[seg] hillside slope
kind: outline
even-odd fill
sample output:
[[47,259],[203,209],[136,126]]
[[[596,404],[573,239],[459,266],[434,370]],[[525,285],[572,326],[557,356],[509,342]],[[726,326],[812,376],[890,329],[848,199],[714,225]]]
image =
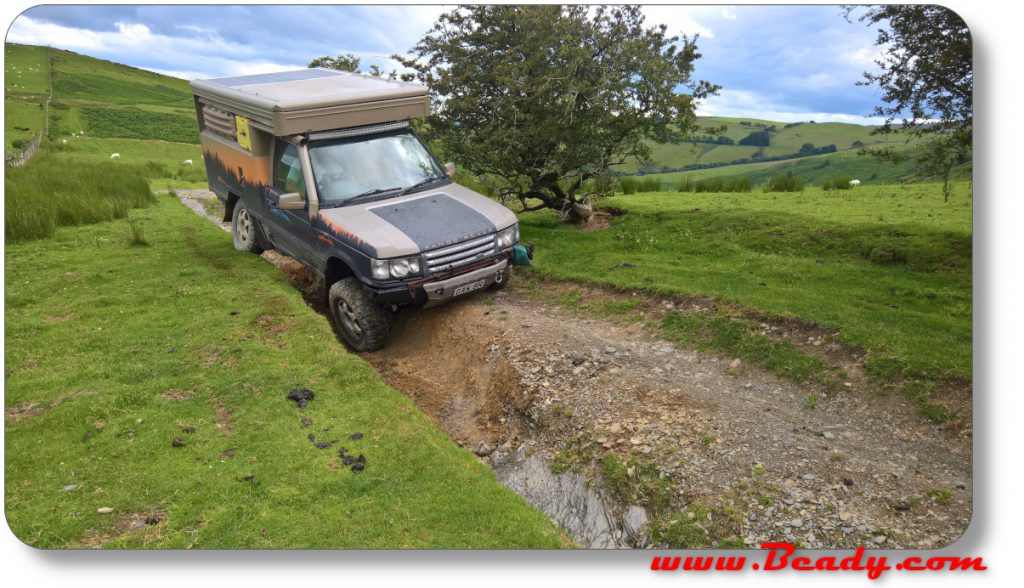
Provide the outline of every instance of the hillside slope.
[[[697,143],[687,142],[672,144],[650,144],[652,151],[651,163],[645,164],[632,160],[618,167],[617,171],[628,173],[653,173],[673,171],[690,171],[688,167],[728,164],[769,163],[774,158],[795,159],[798,154],[807,155],[807,149],[855,152],[862,147],[889,146],[899,149],[912,148],[915,143],[902,134],[880,135],[871,134],[877,127],[845,123],[820,123],[812,122],[785,123],[753,119],[744,119],[720,117],[698,117],[698,123],[704,128],[721,130],[721,134],[697,133],[703,140]],[[741,145],[740,141],[750,141],[752,134],[761,139],[760,145]]]
[[[205,178],[191,94],[187,81],[59,49],[49,49],[50,75],[53,87],[48,140],[43,150],[59,153],[62,158],[78,161],[110,161],[112,153],[120,153],[117,163],[147,166],[155,187],[164,188],[170,185],[205,185]],[[34,78],[24,93],[18,79],[8,74],[6,91],[8,119],[25,101],[27,97],[45,97],[49,84],[44,72],[41,80]],[[15,67],[23,72],[46,62],[47,48],[6,44],[8,73]],[[42,118],[36,121],[21,117],[18,127],[41,129]],[[8,143],[19,136],[8,131]],[[183,164],[187,158],[195,162],[191,167]]]
[[5,152],[13,152],[20,151],[37,137],[42,128],[45,115],[45,102],[50,90],[46,48],[26,45],[6,44],[5,49],[5,125],[4,129],[5,143]]

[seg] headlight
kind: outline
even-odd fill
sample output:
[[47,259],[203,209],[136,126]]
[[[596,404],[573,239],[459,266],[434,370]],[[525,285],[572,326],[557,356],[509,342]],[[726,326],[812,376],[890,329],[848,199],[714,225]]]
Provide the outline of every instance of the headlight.
[[519,229],[517,224],[498,233],[497,238],[497,245],[499,249],[505,249],[513,246],[519,239]]
[[383,260],[371,259],[371,271],[373,279],[386,280],[390,277],[388,260]]
[[371,271],[373,279],[382,280],[387,280],[391,278],[400,278],[420,274],[420,261],[419,257],[409,257],[384,260],[371,259]]

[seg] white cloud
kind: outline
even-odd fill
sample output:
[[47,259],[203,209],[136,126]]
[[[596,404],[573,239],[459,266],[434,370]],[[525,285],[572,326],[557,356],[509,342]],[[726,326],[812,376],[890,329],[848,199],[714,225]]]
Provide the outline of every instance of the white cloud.
[[730,20],[736,20],[738,15],[733,11],[733,7],[728,6],[724,6],[721,11],[721,15],[723,19]]
[[[306,64],[280,63],[257,59],[253,47],[227,41],[214,32],[193,27],[192,31],[202,36],[177,37],[154,33],[144,24],[115,23],[116,31],[93,31],[37,21],[28,16],[21,16],[12,24],[6,41],[19,43],[54,46],[73,51],[79,51],[99,58],[123,62],[131,55],[158,56],[160,62],[170,66],[163,69],[157,66],[140,66],[149,70],[189,79],[252,74],[303,68]],[[181,65],[191,66],[188,70],[180,69]]]
[[791,90],[797,90],[805,92],[817,92],[835,89],[841,87],[851,87],[857,79],[849,80],[845,75],[829,72],[820,72],[801,76],[788,76],[781,79],[781,85]]
[[750,118],[780,122],[802,122],[812,120],[816,122],[839,122],[866,125],[878,125],[884,122],[883,118],[841,113],[799,111],[777,103],[757,92],[742,90],[723,90],[719,94],[703,101],[698,109],[698,114],[702,116],[712,116]]
[[878,54],[873,52],[871,48],[861,48],[853,51],[842,52],[841,55],[842,59],[848,63],[859,66],[869,66],[873,64]]
[[703,15],[708,13],[707,8],[702,8],[682,6],[660,5],[643,5],[642,10],[646,18],[646,22],[651,25],[664,24],[668,27],[667,32],[671,35],[684,34],[690,36],[698,34],[705,38],[713,38],[714,34],[712,30],[696,20],[695,15]]

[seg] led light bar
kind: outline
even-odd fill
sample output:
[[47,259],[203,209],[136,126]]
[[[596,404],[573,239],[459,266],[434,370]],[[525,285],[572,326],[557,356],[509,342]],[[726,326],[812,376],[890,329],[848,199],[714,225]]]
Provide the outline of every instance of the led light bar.
[[327,131],[322,131],[309,133],[308,138],[311,141],[318,141],[343,138],[348,138],[391,131],[410,127],[410,121],[400,121]]

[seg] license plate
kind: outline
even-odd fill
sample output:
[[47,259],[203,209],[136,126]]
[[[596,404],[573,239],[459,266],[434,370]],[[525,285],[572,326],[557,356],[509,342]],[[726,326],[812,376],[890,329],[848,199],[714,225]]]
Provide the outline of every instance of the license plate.
[[483,288],[486,281],[486,279],[481,279],[476,281],[461,285],[455,288],[453,292],[453,297],[458,296]]

